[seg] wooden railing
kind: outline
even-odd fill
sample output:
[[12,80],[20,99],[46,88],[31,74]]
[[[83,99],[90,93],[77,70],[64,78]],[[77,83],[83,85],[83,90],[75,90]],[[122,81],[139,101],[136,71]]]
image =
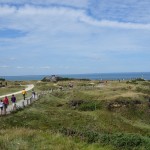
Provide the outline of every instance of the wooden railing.
[[[10,105],[7,110],[7,114],[9,114],[20,109],[24,109],[26,107],[30,105],[34,102],[43,97],[44,95],[49,94],[55,92],[66,91],[70,91],[71,89],[75,89],[73,88],[65,88],[61,89],[59,88],[57,89],[50,89],[45,91],[41,91],[41,92],[35,94],[35,98],[32,97],[32,96],[25,99],[26,100],[21,100],[17,102],[14,110],[13,111],[13,107],[14,106]],[[93,86],[80,86],[82,87],[78,87],[77,89],[82,90],[87,90],[92,89],[95,87]]]

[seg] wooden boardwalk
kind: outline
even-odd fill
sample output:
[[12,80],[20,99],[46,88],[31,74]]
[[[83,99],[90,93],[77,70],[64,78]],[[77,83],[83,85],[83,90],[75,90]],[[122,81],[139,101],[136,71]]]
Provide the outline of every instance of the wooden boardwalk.
[[[42,97],[47,94],[49,94],[55,91],[55,92],[58,91],[56,92],[63,91],[68,91],[72,89],[73,88],[67,88],[62,90],[58,88],[59,89],[52,89],[45,91],[41,91],[40,93],[36,93],[35,98],[32,98],[32,96],[28,97],[24,100],[23,99],[16,102],[16,109],[17,107],[16,112],[17,110],[17,109],[21,108],[22,109],[31,104]],[[11,104],[12,105],[8,105],[8,107],[6,111],[6,114],[11,114],[9,113],[13,112],[13,105]],[[85,87],[82,89],[87,89],[87,90],[92,88],[92,89],[95,87]],[[31,89],[31,85],[29,89],[29,86],[27,90],[31,90],[34,86],[33,85]]]
[[[38,95],[36,93],[35,98],[32,98],[32,96],[27,98],[24,100],[23,99],[19,101],[16,102],[16,110],[20,108],[23,108],[31,104],[38,99]],[[6,109],[7,114],[10,114],[13,110],[13,105],[11,104],[12,105],[8,105],[7,111]]]

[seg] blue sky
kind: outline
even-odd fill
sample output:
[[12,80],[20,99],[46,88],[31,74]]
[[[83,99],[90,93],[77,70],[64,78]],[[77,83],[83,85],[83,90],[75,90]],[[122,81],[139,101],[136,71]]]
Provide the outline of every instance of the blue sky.
[[150,4],[150,0],[126,0],[124,1],[116,0],[45,0],[0,0],[0,76],[15,75],[29,75],[52,74],[69,74],[92,73],[133,72],[150,72],[149,68],[150,64],[149,60],[150,56],[150,10],[149,8]]

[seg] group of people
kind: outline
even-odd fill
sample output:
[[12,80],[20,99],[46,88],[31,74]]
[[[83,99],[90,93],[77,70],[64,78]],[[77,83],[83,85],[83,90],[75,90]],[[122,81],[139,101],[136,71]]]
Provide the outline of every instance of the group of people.
[[[3,114],[6,115],[6,110],[9,104],[9,100],[7,96],[5,96],[3,100],[2,98],[0,101],[0,107],[1,113],[0,111],[1,115]],[[11,109],[16,110],[16,98],[14,94],[11,96],[11,100],[13,108]],[[25,100],[26,96],[27,93],[25,89],[22,90],[23,99]],[[32,98],[35,99],[35,92],[36,91],[32,90]]]
[[[0,100],[0,104],[1,116],[2,114],[6,115],[6,110],[9,104],[9,100],[7,96],[5,96],[3,100]],[[13,106],[13,110],[17,109],[16,108],[16,98],[14,94],[13,94],[11,98],[11,101]]]
[[[27,93],[25,89],[22,90],[23,99],[25,100],[26,96]],[[35,92],[36,91],[32,90],[32,98],[35,99]]]

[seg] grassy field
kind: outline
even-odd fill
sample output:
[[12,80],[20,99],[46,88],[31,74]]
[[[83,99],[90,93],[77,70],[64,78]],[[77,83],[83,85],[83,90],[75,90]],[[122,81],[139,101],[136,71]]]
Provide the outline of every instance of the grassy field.
[[35,149],[68,150],[72,149],[77,150],[114,150],[112,149],[120,150],[124,149],[139,150],[150,150],[150,107],[149,109],[148,104],[150,89],[150,81],[132,81],[109,81],[106,83],[100,83],[97,81],[72,81],[74,86],[73,88],[68,88],[68,82],[66,81],[56,83],[40,82],[34,82],[35,86],[35,91],[39,92],[44,90],[57,89],[61,86],[64,86],[63,90],[56,90],[52,93],[44,95],[37,101],[23,110],[20,110],[10,115],[0,117],[1,126],[0,133],[0,149],[9,149],[13,150],[20,149]]

